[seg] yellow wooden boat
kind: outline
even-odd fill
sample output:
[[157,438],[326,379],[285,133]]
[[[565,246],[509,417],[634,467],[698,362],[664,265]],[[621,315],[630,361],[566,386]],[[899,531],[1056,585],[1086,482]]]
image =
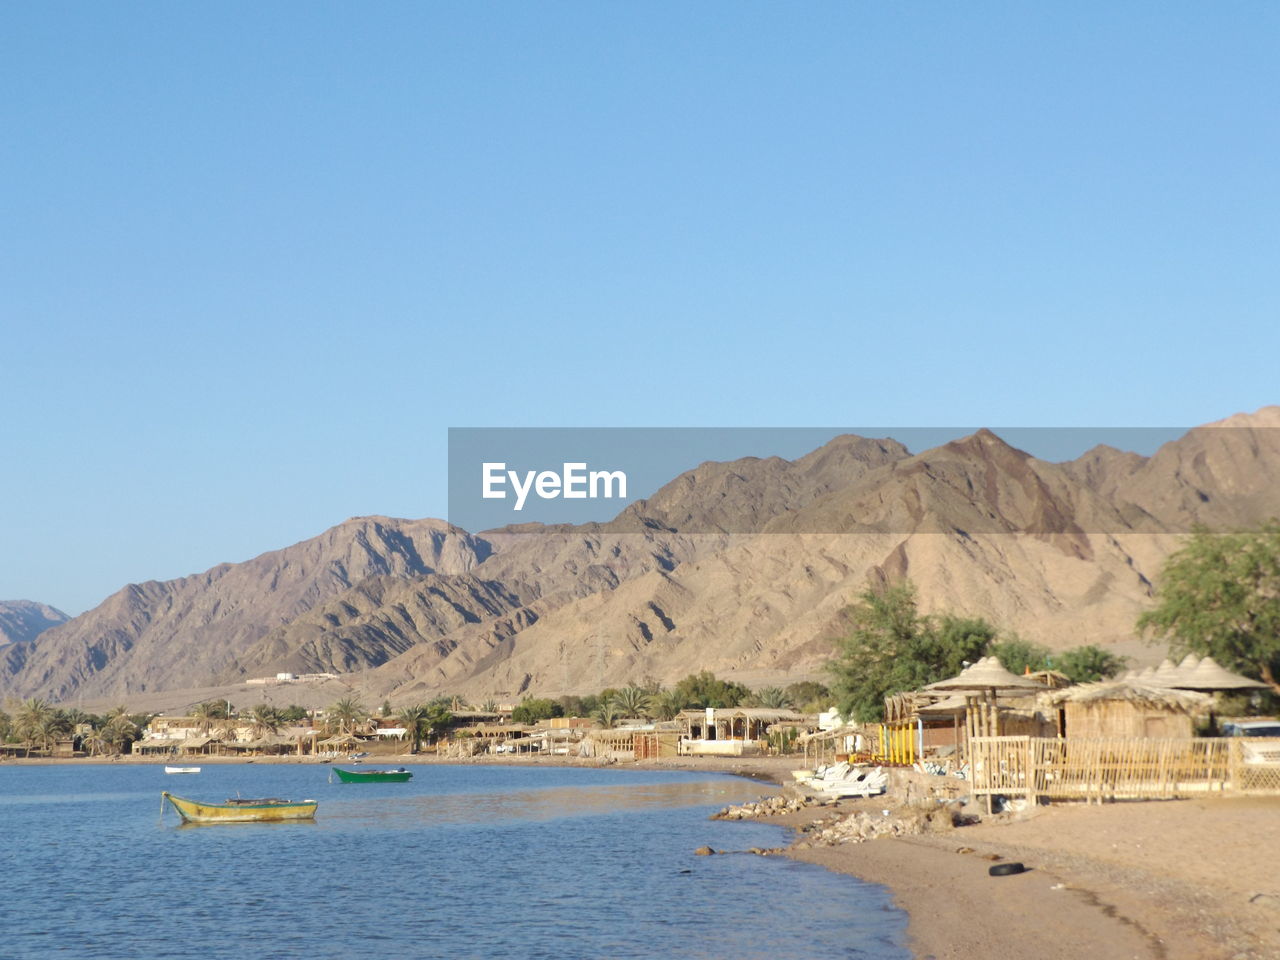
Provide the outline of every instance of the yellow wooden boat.
[[292,801],[273,798],[247,799],[230,799],[221,804],[200,802],[175,796],[167,792],[162,792],[162,798],[167,799],[185,823],[264,822],[313,819],[318,805],[317,801],[311,800]]

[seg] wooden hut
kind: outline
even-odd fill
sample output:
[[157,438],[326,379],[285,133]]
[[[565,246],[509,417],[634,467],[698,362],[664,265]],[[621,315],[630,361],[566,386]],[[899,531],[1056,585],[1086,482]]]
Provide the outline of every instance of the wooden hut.
[[763,752],[769,728],[776,724],[810,725],[811,718],[787,709],[739,707],[729,708],[709,708],[682,710],[677,719],[684,730],[679,750],[684,754],[721,755],[735,756]]
[[1057,708],[1059,734],[1067,738],[1136,738],[1145,739],[1190,738],[1193,734],[1193,718],[1208,711],[1212,701],[1204,694],[1127,681],[1110,681],[1080,685],[1044,694],[1042,700]]

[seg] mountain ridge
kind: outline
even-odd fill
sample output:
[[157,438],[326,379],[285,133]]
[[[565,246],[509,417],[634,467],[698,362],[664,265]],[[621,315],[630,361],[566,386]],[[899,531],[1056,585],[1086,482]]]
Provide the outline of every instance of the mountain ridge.
[[445,692],[505,695],[585,691],[650,675],[668,681],[702,668],[746,678],[819,672],[845,609],[866,589],[908,578],[917,583],[924,608],[979,614],[1053,649],[1092,642],[1133,650],[1132,622],[1149,604],[1160,565],[1193,523],[1243,527],[1280,513],[1280,406],[1192,429],[1147,457],[1100,445],[1061,464],[1038,459],[985,429],[913,455],[898,441],[842,435],[794,461],[773,457],[700,464],[602,524],[507,527],[473,534],[442,521],[356,516],[296,545],[176,580],[127,585],[97,607],[20,645],[0,646],[0,675],[6,694],[121,698],[148,691],[237,682],[282,671],[350,673],[374,693],[403,699]]

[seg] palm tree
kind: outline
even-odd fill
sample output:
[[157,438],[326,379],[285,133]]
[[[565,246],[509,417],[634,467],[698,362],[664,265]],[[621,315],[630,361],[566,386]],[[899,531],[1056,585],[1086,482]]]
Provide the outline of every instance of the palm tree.
[[51,752],[56,740],[67,732],[66,724],[55,709],[42,715],[33,729],[32,739],[39,744],[42,750],[47,753]]
[[357,725],[365,718],[366,713],[363,707],[355,697],[347,697],[338,701],[326,711],[326,719],[336,725],[340,733],[353,734]]
[[241,724],[240,720],[236,717],[229,715],[225,715],[217,719],[214,728],[219,739],[225,742],[232,742],[237,740],[239,728]]
[[755,706],[766,708],[781,709],[792,709],[794,705],[792,699],[782,688],[770,687],[755,691],[750,699]]
[[104,754],[107,752],[109,745],[107,740],[100,729],[95,728],[88,734],[84,738],[82,742],[82,748],[92,756]]
[[447,728],[453,723],[453,715],[446,707],[438,705],[428,705],[428,715],[426,725],[426,732],[428,737],[437,732]]
[[415,755],[418,751],[423,732],[423,728],[429,717],[428,709],[424,704],[403,708],[396,714],[396,722],[406,730],[405,737],[410,740],[410,753]]
[[78,708],[67,708],[62,710],[58,711],[61,718],[69,730],[74,733],[75,729],[80,726],[90,722],[90,716],[85,712]]
[[44,700],[37,698],[32,698],[22,702],[12,721],[12,731],[15,737],[26,742],[28,756],[32,746],[40,742],[45,734],[48,722],[55,714],[54,708]]
[[685,698],[674,690],[662,690],[650,696],[647,701],[647,707],[652,717],[665,721],[674,719],[687,705]]
[[605,729],[611,729],[615,727],[619,714],[618,710],[612,699],[599,705],[593,715],[593,719],[600,723]]
[[649,694],[642,687],[630,686],[616,692],[611,699],[613,705],[622,717],[641,717],[646,713]]
[[490,698],[485,700],[481,707],[481,711],[488,713],[498,713],[498,706],[496,700]]
[[263,738],[276,734],[282,725],[282,720],[277,709],[267,704],[260,704],[253,708],[250,715],[250,726],[252,735],[256,738]]
[[192,718],[195,722],[197,731],[202,734],[207,734],[215,727],[216,721],[226,716],[225,703],[221,701],[207,701],[197,704],[191,711]]
[[138,728],[129,715],[126,707],[121,705],[110,713],[102,730],[103,736],[116,753],[123,752],[125,744],[131,741],[138,733]]

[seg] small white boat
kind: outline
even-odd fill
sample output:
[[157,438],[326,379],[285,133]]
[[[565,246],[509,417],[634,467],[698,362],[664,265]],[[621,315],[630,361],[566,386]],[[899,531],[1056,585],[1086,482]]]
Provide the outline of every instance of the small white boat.
[[886,793],[888,776],[881,767],[871,768],[865,765],[854,765],[844,762],[819,768],[814,777],[799,781],[826,799],[838,799],[848,797],[868,797]]
[[166,765],[163,771],[167,774],[197,774],[201,772],[201,767],[197,766],[170,766]]

